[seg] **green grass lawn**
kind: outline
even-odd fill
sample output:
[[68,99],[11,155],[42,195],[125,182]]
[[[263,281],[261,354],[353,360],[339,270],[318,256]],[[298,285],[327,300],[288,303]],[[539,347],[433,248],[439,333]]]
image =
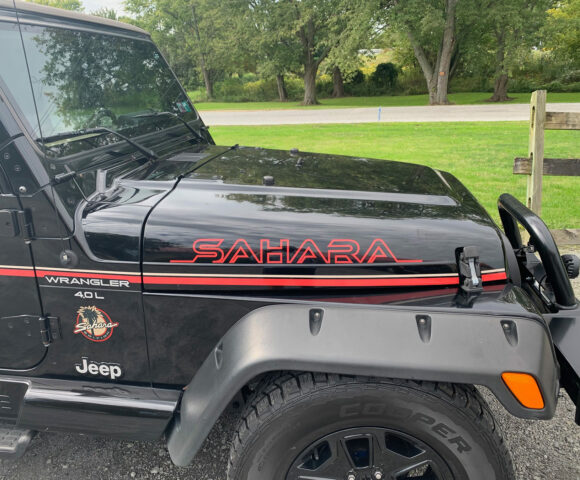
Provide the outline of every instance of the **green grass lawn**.
[[[350,97],[335,99],[320,99],[320,105],[307,107],[300,106],[299,102],[236,102],[232,103],[220,102],[207,102],[195,103],[196,108],[201,111],[222,110],[266,110],[308,108],[318,109],[325,108],[370,107],[415,106],[428,105],[428,95],[411,95],[407,96]],[[450,101],[456,104],[466,105],[473,104],[487,104],[486,99],[492,95],[488,92],[475,92],[473,93],[457,93],[449,95]],[[548,93],[548,102],[580,102],[580,92],[574,93]],[[510,93],[509,95],[515,99],[509,103],[529,103],[531,93]]]
[[[494,217],[498,221],[496,202],[501,193],[508,192],[523,201],[526,189],[526,176],[512,175],[513,159],[517,156],[527,156],[528,124],[524,122],[446,122],[442,123],[400,123],[329,125],[306,125],[243,127],[212,127],[211,132],[217,144],[225,145],[240,144],[283,149],[298,148],[303,151],[309,151],[389,159],[423,164],[452,173],[469,188]],[[580,177],[545,177],[542,216],[550,228],[580,228],[580,206],[579,197]],[[580,153],[580,132],[568,131],[546,131],[546,157],[578,157]]]

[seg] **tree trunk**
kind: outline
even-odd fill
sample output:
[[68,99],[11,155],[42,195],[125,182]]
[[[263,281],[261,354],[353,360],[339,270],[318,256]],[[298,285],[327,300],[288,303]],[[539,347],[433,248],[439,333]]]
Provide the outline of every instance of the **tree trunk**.
[[496,31],[496,36],[498,47],[496,54],[496,79],[494,85],[494,94],[487,100],[490,102],[500,102],[512,100],[513,98],[508,97],[507,88],[509,78],[505,68],[505,28],[500,31]]
[[343,79],[341,71],[339,67],[335,66],[333,70],[333,90],[332,97],[337,98],[341,98],[345,96]]
[[441,46],[437,77],[437,90],[435,103],[441,105],[449,104],[450,103],[447,97],[451,62],[455,45],[455,34],[456,12],[457,0],[447,0],[446,5],[446,20],[444,33]]
[[431,64],[426,53],[415,37],[411,29],[407,33],[408,37],[413,47],[415,56],[421,68],[426,81],[429,94],[429,105],[450,104],[447,95],[451,63],[456,42],[455,35],[456,8],[458,0],[446,0],[446,20],[444,32],[435,64]]
[[506,101],[513,100],[513,98],[508,96],[507,91],[508,80],[509,80],[507,73],[502,73],[496,78],[494,86],[494,92],[492,96],[487,100],[490,102],[501,102]]
[[318,104],[316,97],[316,76],[320,64],[328,54],[328,50],[321,53],[318,58],[315,58],[315,39],[316,27],[314,22],[311,18],[301,27],[297,33],[302,45],[302,61],[304,68],[304,97],[302,105],[314,105]]
[[306,64],[304,67],[304,97],[302,105],[316,105],[319,103],[316,98],[316,78],[318,67],[317,62],[313,62],[310,64]]
[[210,74],[206,67],[204,62],[201,62],[201,68],[203,76],[206,89],[206,93],[208,100],[212,100],[214,95],[213,94],[213,82],[211,78]]
[[280,74],[277,74],[276,77],[278,91],[279,99],[280,102],[286,102],[288,99],[287,88],[286,90],[284,75]]
[[437,94],[437,84],[434,78],[432,77],[426,79],[427,81],[428,90],[429,96],[429,105],[433,105],[436,104]]
[[196,39],[198,43],[199,49],[199,55],[200,67],[203,76],[206,89],[206,94],[209,100],[213,100],[213,82],[210,73],[207,68],[206,65],[204,50],[204,46],[201,37],[197,20],[197,17],[195,9],[195,5],[191,5],[193,24]]

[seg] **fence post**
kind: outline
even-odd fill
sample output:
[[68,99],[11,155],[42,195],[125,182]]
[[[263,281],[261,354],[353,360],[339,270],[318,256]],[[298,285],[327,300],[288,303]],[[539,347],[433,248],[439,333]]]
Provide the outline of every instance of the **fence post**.
[[541,212],[542,190],[542,183],[544,152],[544,129],[546,117],[546,98],[547,94],[546,90],[537,90],[532,93],[530,108],[529,157],[531,160],[531,174],[527,180],[527,193],[526,202],[528,207],[539,216]]

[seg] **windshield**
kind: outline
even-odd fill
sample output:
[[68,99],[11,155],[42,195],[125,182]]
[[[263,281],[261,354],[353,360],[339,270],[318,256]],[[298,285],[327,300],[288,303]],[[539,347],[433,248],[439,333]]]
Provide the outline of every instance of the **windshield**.
[[[28,64],[37,114],[29,108],[21,108],[33,135],[55,154],[62,156],[120,140],[114,136],[71,136],[70,132],[96,127],[107,127],[123,133],[128,137],[134,137],[180,123],[177,119],[167,116],[163,119],[138,114],[156,111],[167,111],[180,115],[186,122],[196,119],[197,115],[174,75],[152,42],[144,39],[59,28],[22,25],[22,33]],[[19,98],[19,85],[11,85],[8,80],[7,85],[16,103],[26,103],[29,99]],[[17,31],[11,30],[12,35],[16,35]]]

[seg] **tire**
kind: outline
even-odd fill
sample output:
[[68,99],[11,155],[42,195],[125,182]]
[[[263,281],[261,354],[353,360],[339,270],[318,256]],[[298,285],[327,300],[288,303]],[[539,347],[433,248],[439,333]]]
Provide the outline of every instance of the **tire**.
[[474,386],[400,380],[356,377],[311,373],[283,373],[271,374],[262,380],[243,411],[232,442],[227,480],[293,480],[313,478],[324,480],[424,479],[435,480],[513,480],[514,474],[509,453],[486,403]]

